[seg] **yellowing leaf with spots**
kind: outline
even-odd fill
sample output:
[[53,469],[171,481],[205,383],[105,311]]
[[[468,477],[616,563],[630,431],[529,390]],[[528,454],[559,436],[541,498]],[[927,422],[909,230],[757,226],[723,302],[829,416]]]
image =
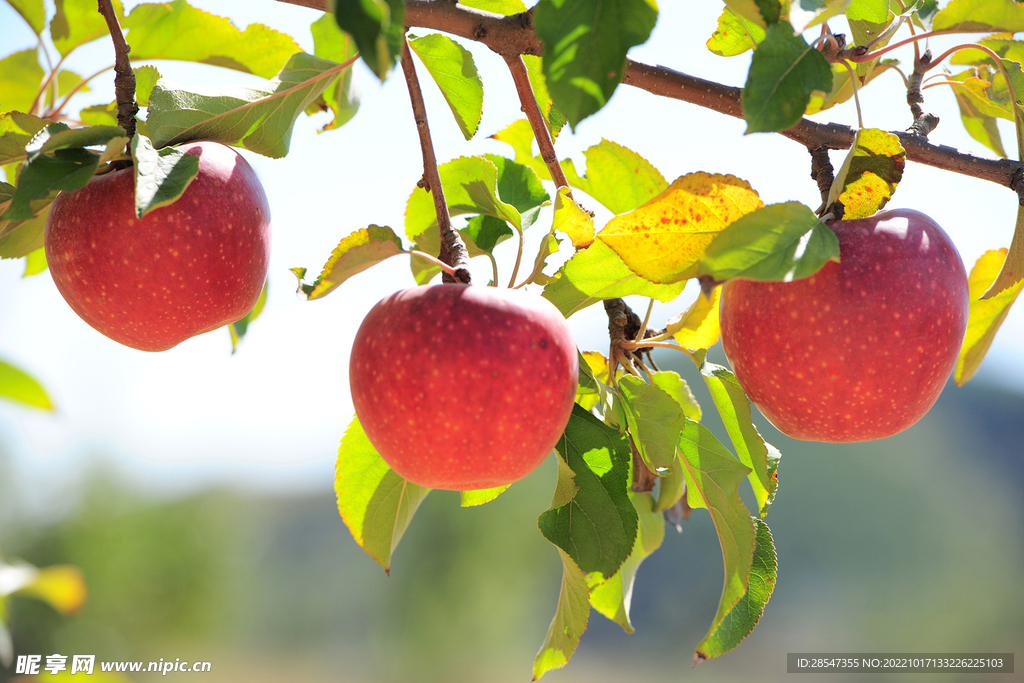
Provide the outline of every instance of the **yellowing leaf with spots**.
[[710,298],[699,292],[697,299],[683,314],[668,321],[667,332],[672,335],[680,346],[689,350],[708,349],[716,344],[720,338],[719,307],[721,296],[721,287],[715,287]]
[[715,175],[699,172],[680,177],[656,197],[634,211],[612,219],[598,235],[598,239],[614,250],[633,272],[655,283],[680,282],[696,275],[699,262],[710,241],[731,222],[763,205],[758,195],[747,182],[729,175]]
[[896,135],[877,129],[862,129],[856,133],[853,145],[833,184],[828,201],[829,207],[836,199],[845,206],[844,220],[868,217],[878,212],[888,201],[901,179],[905,163],[906,153]]
[[970,306],[967,332],[955,367],[954,378],[957,384],[962,386],[974,375],[987,352],[997,332],[1024,286],[1024,281],[1020,281],[991,298],[981,299],[982,294],[989,288],[1003,265],[1008,250],[1004,248],[985,252],[972,268],[969,278],[969,292]]

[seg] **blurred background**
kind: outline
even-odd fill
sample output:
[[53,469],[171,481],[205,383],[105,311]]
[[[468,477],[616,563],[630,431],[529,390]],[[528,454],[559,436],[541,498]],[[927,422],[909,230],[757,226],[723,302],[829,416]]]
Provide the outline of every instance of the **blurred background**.
[[[333,495],[333,457],[352,412],[347,386],[348,351],[359,321],[379,298],[414,281],[399,257],[356,277],[323,301],[300,302],[289,267],[318,271],[340,238],[373,222],[401,229],[406,200],[423,170],[404,81],[397,77],[382,85],[360,65],[361,112],[340,130],[318,135],[324,117],[299,118],[288,157],[277,161],[248,154],[270,196],[275,232],[267,308],[232,357],[227,331],[210,333],[159,355],[142,353],[110,342],[80,321],[63,302],[46,273],[23,280],[21,262],[0,261],[0,357],[40,378],[58,407],[54,415],[0,403],[0,552],[39,565],[70,563],[82,567],[91,592],[83,610],[70,619],[26,598],[11,601],[15,651],[22,654],[96,654],[98,660],[211,660],[207,681],[525,681],[556,607],[561,569],[557,554],[536,529],[536,517],[549,506],[556,472],[554,460],[486,506],[460,510],[456,493],[435,492],[426,499],[396,552],[390,578],[360,550],[339,518]],[[758,428],[783,453],[778,497],[767,518],[779,555],[779,582],[758,628],[736,652],[691,669],[692,652],[712,619],[721,590],[721,551],[708,513],[699,510],[640,568],[633,599],[633,636],[595,613],[570,666],[546,675],[552,681],[778,680],[786,677],[786,652],[1013,652],[1024,638],[1024,445],[1024,312],[1012,311],[977,377],[965,388],[950,387],[920,424],[893,439],[851,446],[792,442],[761,420]],[[796,199],[814,208],[820,201],[804,149],[775,135],[743,136],[743,122],[622,86],[605,110],[559,137],[557,150],[582,165],[582,151],[606,137],[647,157],[669,180],[698,169],[746,178],[767,203]],[[1016,209],[1013,193],[989,183],[910,164],[891,204],[924,210],[949,231],[969,268],[983,251],[1009,245]],[[654,36],[630,55],[732,85],[742,85],[750,57],[716,58],[704,49],[722,4],[664,2]],[[434,85],[422,76],[438,159],[508,150],[487,137],[522,116],[502,59],[472,45],[487,95],[478,140],[465,142]],[[244,26],[257,21],[287,32],[311,52],[308,26],[319,13],[283,3],[198,0],[192,3]],[[863,94],[865,125],[898,131],[910,123],[899,76],[885,74]],[[925,106],[943,119],[932,140],[987,155],[964,131],[951,93],[931,88]],[[210,67],[159,62],[163,75],[189,84],[245,83],[245,75]],[[598,306],[570,319],[580,348],[607,351],[606,318]],[[34,46],[35,38],[6,5],[0,5],[0,43],[4,54]],[[680,359],[661,353],[658,364],[680,372],[703,402],[708,425],[727,440],[697,373]],[[67,66],[87,75],[113,61],[110,45],[100,41],[73,54]],[[113,100],[112,86],[101,78],[81,98],[82,106]],[[655,321],[683,311],[695,295],[689,290],[674,303],[655,306]],[[854,125],[853,105],[844,105],[817,117]],[[515,252],[499,247],[498,258],[506,278]],[[967,675],[932,675],[928,681],[973,680]],[[0,666],[0,682],[14,675]]]

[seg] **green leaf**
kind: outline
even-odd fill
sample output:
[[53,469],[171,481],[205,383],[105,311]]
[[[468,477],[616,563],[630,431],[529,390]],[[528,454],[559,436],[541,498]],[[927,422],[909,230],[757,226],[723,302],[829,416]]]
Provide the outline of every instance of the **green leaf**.
[[982,300],[981,295],[990,288],[1005,260],[1008,249],[986,251],[978,260],[972,269],[968,280],[970,306],[967,330],[957,361],[954,373],[954,378],[958,386],[962,386],[974,375],[988,351],[995,336],[1024,286],[1024,279],[990,298]]
[[773,591],[777,576],[777,558],[770,530],[764,522],[755,518],[754,523],[756,533],[754,554],[751,563],[747,591],[719,624],[696,646],[696,661],[704,661],[724,654],[736,648],[756,626]]
[[573,474],[573,480],[577,490],[572,498],[542,514],[537,522],[541,531],[548,540],[566,552],[591,581],[601,581],[614,575],[630,553],[637,533],[637,514],[628,498],[629,476],[632,454],[627,440],[616,430],[606,425],[578,405],[574,405],[572,415],[561,439],[556,445],[556,450]]
[[[830,93],[813,92],[804,115],[810,115],[826,110],[851,99],[854,93],[850,70],[842,64],[832,64],[833,79]],[[859,65],[856,70],[859,81],[858,89],[862,88],[891,67],[898,64],[897,60],[887,59],[879,60],[875,59],[868,63]]]
[[[467,249],[471,257],[492,253],[495,247],[515,234],[505,221],[491,216],[474,216],[468,220],[466,227],[459,231],[466,243]],[[426,231],[430,234],[437,235],[437,231]]]
[[510,124],[506,128],[490,137],[510,145],[514,151],[514,162],[531,167],[541,180],[551,180],[550,173],[546,165],[540,157],[533,154],[532,148],[535,137],[531,125],[527,119],[520,119]]
[[4,398],[23,405],[53,411],[54,405],[42,385],[30,375],[8,363],[0,360],[0,397]]
[[[535,173],[527,167],[496,155],[488,155],[484,157],[460,157],[439,166],[439,174],[451,216],[469,214],[493,216],[507,222],[521,232],[535,221],[540,210],[549,201],[549,197]],[[415,240],[425,231],[436,227],[437,220],[432,197],[425,189],[417,187],[407,202],[405,226],[407,238]]]
[[265,306],[267,295],[269,279],[264,284],[260,294],[252,309],[241,319],[227,326],[230,334],[232,345],[232,355],[236,352],[239,344],[246,334],[249,324],[256,320],[262,312]]
[[655,508],[652,494],[637,493],[630,496],[639,519],[638,533],[632,552],[617,573],[607,581],[593,588],[590,595],[591,604],[595,610],[617,623],[628,633],[634,633],[629,614],[634,583],[639,564],[661,546],[665,533],[665,521],[660,511]]
[[724,0],[727,8],[731,10],[737,15],[765,29],[768,24],[765,17],[762,13],[759,0]]
[[[321,128],[320,132],[339,128],[353,118],[358,111],[360,102],[359,94],[354,82],[354,69],[350,67],[343,71],[334,84],[326,89],[320,99],[307,109],[307,113],[325,110],[332,111],[333,119]],[[314,56],[341,64],[347,63],[359,54],[351,37],[340,30],[331,16],[326,14],[310,26],[314,44]]]
[[845,12],[851,0],[793,0],[789,12],[789,20],[796,30],[801,32],[811,26],[823,23],[834,16]]
[[534,7],[534,26],[536,34],[544,43],[543,69],[547,84],[556,105],[574,128],[580,121],[601,109],[607,103],[624,74],[627,50],[648,40],[657,18],[657,6],[653,0],[545,0]]
[[389,573],[392,555],[420,503],[431,490],[404,480],[384,462],[367,438],[357,418],[353,419],[340,444],[336,468],[335,487],[340,514],[358,544]]
[[621,378],[618,383],[619,393],[632,441],[647,468],[658,474],[667,474],[677,456],[676,447],[686,422],[682,407],[664,390],[637,377],[628,375]]
[[557,548],[563,564],[563,573],[557,609],[544,642],[534,661],[533,680],[538,680],[547,672],[564,666],[573,655],[581,637],[587,626],[590,608],[590,601],[587,582],[583,573],[564,550]]
[[259,86],[230,86],[217,89],[177,86],[165,79],[158,82],[151,93],[148,120],[149,131],[155,145],[161,147],[197,139],[209,140],[247,149],[272,158],[284,157],[289,149],[293,125],[298,116],[330,86],[345,67],[304,53],[297,53],[291,57],[276,78]]
[[702,410],[688,384],[678,373],[670,371],[661,371],[652,373],[651,378],[653,384],[668,394],[679,406],[687,419],[699,422],[702,417]]
[[709,630],[709,634],[715,633],[733,608],[747,592],[755,544],[755,526],[740,498],[737,488],[739,482],[750,471],[730,454],[705,426],[689,421],[679,443],[687,488],[687,502],[691,508],[708,508],[716,528],[722,549],[725,575],[723,589],[718,609]]
[[199,158],[171,147],[156,151],[148,137],[136,133],[131,142],[132,157],[134,161],[135,195],[135,216],[140,219],[147,213],[155,209],[172,203],[178,199],[196,176],[199,168]]
[[[97,10],[97,4],[80,0],[55,0],[55,12],[50,24],[50,31],[53,45],[64,58],[78,47],[92,41],[109,35],[108,28],[105,19]],[[125,19],[121,0],[111,0],[118,21],[123,27]]]
[[747,133],[781,131],[796,125],[804,114],[813,92],[818,91],[828,93],[832,86],[832,71],[828,63],[819,51],[808,45],[801,35],[795,34],[789,22],[781,21],[768,28],[765,39],[754,53],[742,95],[744,115],[748,124]]
[[44,248],[38,248],[26,255],[25,269],[22,275],[25,278],[44,272],[48,266]]
[[1009,289],[1024,279],[1024,205],[1018,208],[1014,233],[1005,259],[993,283],[982,295],[981,299],[990,299],[1004,291]]
[[889,0],[850,0],[846,10],[847,18],[853,21],[864,21],[878,24],[885,23],[890,17]]
[[955,30],[961,32],[996,32],[1015,33],[1024,30],[1024,5],[1010,0],[952,0],[933,18],[933,30]]
[[390,227],[371,225],[344,237],[332,253],[320,274],[314,282],[308,283],[303,280],[306,272],[304,268],[292,269],[299,281],[298,295],[309,300],[322,298],[353,276],[390,257],[404,252],[401,240]]
[[700,274],[722,281],[734,278],[786,282],[812,275],[830,260],[839,261],[839,240],[830,228],[820,222],[812,211],[798,201],[765,206],[742,216],[725,227],[707,247],[700,265]]
[[452,39],[437,33],[421,37],[409,37],[410,48],[416,53],[440,89],[454,116],[466,140],[470,140],[475,134],[482,116],[483,100],[483,85],[471,53]]
[[[523,62],[526,67],[529,81],[539,108],[544,117],[545,122],[553,140],[557,138],[558,134],[567,122],[565,117],[553,102],[543,70],[543,61],[540,57],[532,55],[522,55]],[[551,179],[542,175],[546,179]]]
[[632,272],[617,254],[601,240],[595,240],[589,247],[580,250],[560,268],[558,278],[544,288],[543,296],[551,301],[567,317],[580,310],[605,299],[636,295],[653,298],[663,302],[671,301],[681,293],[685,286],[685,281],[669,284],[656,284],[644,279]]
[[[43,247],[44,241],[45,228],[51,199],[34,203],[33,209],[39,211],[33,218],[21,220],[6,220],[0,219],[0,258],[19,258],[27,256]],[[0,202],[0,210],[4,209],[4,202]]]
[[707,43],[708,49],[714,54],[725,57],[738,55],[755,48],[765,38],[765,28],[757,23],[735,13],[729,7],[725,7],[718,20],[717,28]]
[[836,177],[828,198],[828,206],[838,199],[845,207],[844,219],[854,219],[872,216],[885,206],[902,177],[906,154],[896,135],[877,129],[863,129],[857,131],[853,144],[844,163]]
[[504,15],[510,15],[525,12],[527,8],[523,0],[460,0],[460,4],[466,7],[482,10]]
[[622,214],[633,210],[653,199],[669,185],[662,174],[647,160],[624,146],[604,139],[599,143],[583,152],[586,159],[586,175],[582,178],[576,176],[569,183],[582,190],[605,206],[614,214]]
[[157,68],[150,65],[132,68],[136,79],[136,101],[140,107],[149,107],[149,98],[153,88],[160,79],[161,75]]
[[461,491],[461,507],[469,507],[481,505],[493,500],[510,486],[506,485],[488,489],[472,490]]
[[16,191],[7,210],[1,217],[6,220],[29,220],[46,204],[50,202],[59,191],[72,191],[85,186],[96,171],[101,155],[81,147],[55,149],[53,154],[38,153],[23,166]]
[[6,0],[9,5],[23,18],[37,36],[41,35],[45,28],[46,10],[43,0]]
[[0,60],[0,110],[7,112],[31,112],[46,73],[38,62],[37,48],[30,48],[12,54]]
[[404,37],[404,20],[405,8],[403,0],[332,0],[332,11],[340,29],[352,36],[364,61],[381,81],[385,80],[399,57]]
[[116,101],[106,105],[95,105],[84,108],[79,112],[78,118],[83,124],[91,126],[119,126],[117,118],[117,108]]
[[0,167],[28,158],[25,149],[28,144],[37,133],[51,122],[28,114],[17,112],[11,112],[0,115]]
[[743,465],[750,469],[748,478],[755,496],[760,516],[764,517],[773,501],[778,486],[777,473],[778,465],[781,455],[775,447],[765,441],[752,423],[750,402],[734,374],[722,366],[704,361],[700,366],[700,370],[739,458]]
[[271,78],[281,70],[290,57],[301,49],[291,37],[261,24],[251,24],[243,31],[239,31],[230,20],[193,7],[183,0],[164,3],[147,3],[136,6],[121,26],[129,30],[126,39],[131,47],[131,60],[136,61],[160,59],[178,60],[203,63],[253,74],[265,78]]

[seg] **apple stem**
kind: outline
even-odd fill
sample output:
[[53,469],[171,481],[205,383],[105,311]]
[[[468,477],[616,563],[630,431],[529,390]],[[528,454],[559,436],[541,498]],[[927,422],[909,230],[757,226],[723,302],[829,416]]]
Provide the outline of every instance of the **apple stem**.
[[434,153],[423,97],[407,40],[403,39],[400,61],[410,94],[410,99],[419,136],[424,166],[423,185],[432,196],[436,212],[441,243],[439,257],[440,261],[454,268],[454,273],[444,272],[441,280],[446,283],[470,284],[471,278],[468,268],[469,258],[468,251],[460,235],[453,227],[444,194]]
[[407,252],[408,254],[420,257],[429,261],[440,268],[445,273],[454,277],[457,276],[457,271],[454,267],[427,253],[413,249],[412,249]]
[[130,141],[134,137],[136,130],[136,122],[135,117],[139,110],[135,97],[136,81],[129,59],[130,47],[125,40],[115,12],[111,0],[98,0],[98,10],[105,19],[115,48],[115,92],[118,109],[118,123],[125,132]]

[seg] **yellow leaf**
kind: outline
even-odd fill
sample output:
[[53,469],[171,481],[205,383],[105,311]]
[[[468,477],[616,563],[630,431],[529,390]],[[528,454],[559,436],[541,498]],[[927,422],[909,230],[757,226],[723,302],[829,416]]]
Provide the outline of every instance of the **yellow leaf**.
[[573,199],[568,196],[571,191],[567,186],[559,188],[555,203],[553,229],[560,231],[569,236],[574,246],[580,248],[589,246],[593,241],[595,232],[593,219],[590,214],[581,208]]
[[1008,249],[986,251],[978,260],[969,275],[969,285],[970,307],[967,331],[957,362],[954,373],[955,382],[961,386],[973,376],[990,347],[996,333],[1006,317],[1009,310],[1024,286],[1024,280],[1020,281],[991,298],[981,299],[982,294],[990,287],[1003,265]]
[[87,596],[87,589],[84,577],[81,570],[77,567],[69,565],[55,565],[38,570],[32,583],[19,590],[20,595],[29,595],[47,602],[62,614],[72,614],[78,611],[83,605]]
[[593,376],[598,380],[606,385],[610,385],[609,365],[607,359],[602,353],[593,351],[583,351],[581,354],[590,369]]
[[680,346],[689,350],[708,349],[716,344],[720,336],[719,313],[719,307],[721,295],[721,287],[715,287],[710,300],[701,292],[694,303],[681,315],[668,321],[668,332],[673,335]]
[[680,177],[664,191],[636,210],[612,219],[598,235],[637,275],[656,283],[675,283],[697,275],[697,267],[707,245],[727,225],[741,216],[763,206],[763,202],[747,182],[729,175],[715,175],[699,172]]

